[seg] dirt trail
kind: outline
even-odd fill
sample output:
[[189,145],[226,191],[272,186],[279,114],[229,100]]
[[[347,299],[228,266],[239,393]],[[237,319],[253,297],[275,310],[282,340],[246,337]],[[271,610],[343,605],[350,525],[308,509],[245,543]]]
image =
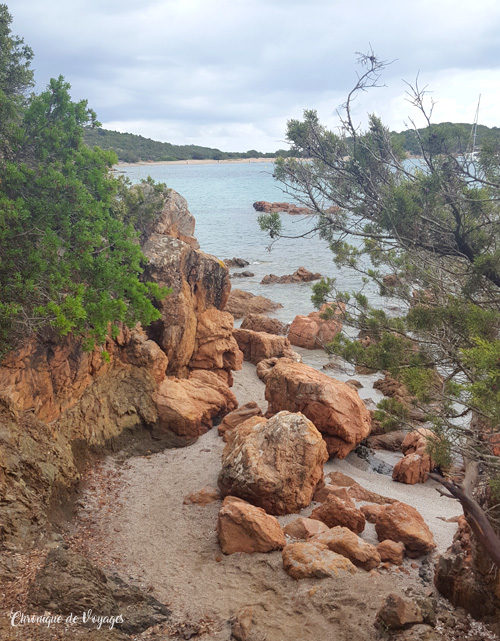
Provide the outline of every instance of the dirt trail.
[[[205,486],[216,486],[223,442],[214,428],[191,446],[121,461],[119,456],[108,457],[98,476],[109,480],[105,490],[94,472],[89,476],[82,498],[79,519],[80,541],[94,561],[131,578],[161,601],[169,604],[180,621],[213,620],[213,632],[205,640],[228,641],[230,637],[230,620],[242,607],[253,606],[255,623],[252,639],[264,641],[359,641],[374,639],[373,621],[378,607],[389,592],[411,589],[429,592],[430,565],[414,567],[407,560],[401,572],[396,569],[369,574],[361,570],[349,578],[293,581],[283,570],[280,553],[224,556],[220,552],[215,533],[219,501],[203,507],[183,504],[184,496]],[[434,532],[441,549],[449,544],[457,525],[436,519],[459,514],[459,508],[454,501],[439,498],[431,486],[402,486],[381,475],[355,467],[363,464],[356,456],[350,461],[328,463],[325,470],[339,469],[356,478],[366,487],[408,502],[419,508]],[[240,403],[254,399],[265,409],[263,394],[264,386],[255,375],[255,367],[246,362],[243,371],[236,373],[234,388]],[[368,524],[364,536],[369,540],[374,539],[373,527]],[[289,515],[279,519],[283,523],[296,517]],[[428,578],[426,583],[419,577],[419,572]],[[310,513],[311,507],[301,513]]]

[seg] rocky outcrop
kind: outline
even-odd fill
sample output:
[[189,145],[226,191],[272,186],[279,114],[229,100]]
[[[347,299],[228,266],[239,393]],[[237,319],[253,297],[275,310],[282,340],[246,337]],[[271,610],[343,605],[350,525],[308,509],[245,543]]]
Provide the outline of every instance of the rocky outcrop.
[[243,353],[245,360],[257,365],[262,360],[270,358],[287,358],[294,359],[295,353],[292,349],[288,340],[286,337],[264,332],[259,332],[246,329],[235,329],[233,333],[239,348]]
[[435,568],[434,582],[437,590],[457,607],[462,607],[476,618],[485,618],[496,624],[496,632],[500,633],[500,576],[498,572],[491,572],[491,560],[485,551],[479,548],[476,543],[465,517],[461,516],[458,521],[458,529],[454,537],[452,544],[445,553],[439,556]]
[[[194,249],[198,249],[199,245],[197,240],[194,236],[195,230],[195,217],[190,213],[186,199],[173,189],[166,189],[161,195],[162,205],[160,210],[154,213],[150,220],[141,220],[140,223],[142,227],[143,237],[148,238],[155,234],[171,237],[182,241]],[[140,189],[147,192],[152,192],[154,187],[146,183],[141,183]]]
[[85,612],[92,610],[97,616],[116,617],[115,628],[129,634],[139,633],[170,618],[171,612],[167,607],[135,586],[128,585],[116,576],[107,575],[79,554],[60,547],[49,552],[43,565],[37,573],[31,585],[28,597],[30,605],[38,611],[48,611],[63,615],[73,614],[80,617]]
[[304,282],[309,282],[323,278],[320,273],[314,273],[301,266],[294,273],[280,276],[274,274],[270,274],[263,277],[260,284],[290,284]]
[[180,379],[173,377],[168,377],[161,383],[155,396],[158,415],[157,429],[175,434],[188,442],[192,441],[212,427],[213,423],[237,407],[237,402],[233,393],[220,377],[212,372],[203,372],[204,381],[193,379]]
[[229,313],[220,311],[216,307],[211,307],[198,316],[194,347],[193,353],[189,362],[189,368],[224,370],[228,372],[241,369],[243,356],[233,335],[233,318]]
[[408,556],[413,557],[417,557],[432,551],[436,546],[432,533],[419,512],[413,507],[401,502],[397,502],[386,506],[379,514],[375,523],[375,528],[380,542],[389,539],[398,542],[404,543]]
[[283,548],[286,543],[283,532],[276,518],[267,514],[264,510],[236,497],[226,496],[218,516],[217,531],[218,538],[221,549],[225,554],[231,554],[239,552],[249,553],[260,552],[268,552]]
[[252,204],[256,211],[267,213],[274,212],[283,212],[295,215],[308,215],[313,214],[312,210],[305,207],[301,207],[291,203],[279,202],[258,201]]
[[260,314],[278,309],[283,307],[280,303],[276,303],[265,297],[256,295],[242,290],[233,289],[230,294],[225,305],[224,309],[232,315],[236,319],[242,318],[250,314]]
[[354,574],[357,570],[348,558],[330,551],[327,547],[318,543],[306,542],[289,543],[283,550],[282,555],[284,569],[293,579],[314,578],[342,578],[349,574]]
[[329,550],[337,553],[349,559],[355,565],[368,571],[380,565],[381,559],[376,547],[360,538],[348,528],[340,526],[336,526],[323,533],[316,535],[311,541],[318,542],[327,546]]
[[224,440],[227,440],[225,436],[227,432],[231,432],[239,425],[251,418],[257,416],[262,418],[262,411],[255,401],[250,401],[250,402],[227,414],[219,425],[218,430],[219,435],[224,437]]
[[354,503],[351,499],[344,500],[330,493],[326,501],[312,511],[310,518],[319,520],[326,524],[329,528],[333,528],[337,526],[345,527],[357,534],[361,533],[365,527],[365,518],[359,509],[356,508]]
[[308,349],[316,349],[323,348],[335,338],[342,328],[342,323],[341,318],[344,311],[341,306],[336,306],[324,305],[318,312],[311,312],[308,316],[299,315],[295,317],[290,327],[288,335],[291,344]]
[[301,414],[293,414],[289,412],[281,412],[267,421],[254,423],[258,417],[241,424],[233,433],[223,452],[222,469],[219,475],[218,484],[223,496],[231,495],[240,497],[264,509],[271,514],[284,514],[296,512],[309,505],[317,485],[323,480],[323,466],[327,459],[326,447],[319,433],[311,422]]
[[171,289],[172,293],[160,303],[161,319],[155,322],[149,331],[150,337],[154,338],[166,353],[169,360],[168,373],[183,376],[187,374],[188,367],[195,350],[198,319],[208,308],[224,309],[230,290],[230,284],[227,267],[220,260],[196,249],[175,238],[154,234],[144,243],[143,250],[148,260],[145,277]]
[[358,394],[353,388],[322,373],[304,364],[285,359],[278,359],[266,377],[266,385],[265,398],[269,402],[268,415],[284,410],[295,412],[301,412],[311,420],[320,432],[329,437],[328,449],[331,456],[344,457],[370,433],[371,416]]
[[282,335],[286,335],[288,330],[287,325],[275,318],[271,318],[262,314],[247,314],[241,324],[241,329],[246,329],[258,332],[265,332],[271,334]]

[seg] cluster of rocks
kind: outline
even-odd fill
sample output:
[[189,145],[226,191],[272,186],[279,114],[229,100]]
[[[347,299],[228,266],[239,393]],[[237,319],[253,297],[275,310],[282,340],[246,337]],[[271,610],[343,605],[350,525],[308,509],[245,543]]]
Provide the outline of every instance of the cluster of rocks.
[[[267,213],[276,212],[281,212],[293,215],[309,215],[317,213],[306,207],[296,205],[296,204],[284,202],[278,202],[258,201],[252,204],[256,211]],[[340,209],[336,206],[332,206],[327,208],[324,213],[334,213]]]
[[[226,441],[218,482],[219,492],[224,499],[218,515],[217,534],[221,549],[225,554],[282,551],[283,568],[293,579],[335,577],[354,573],[359,569],[369,571],[392,564],[401,566],[405,555],[412,558],[427,554],[435,548],[433,535],[417,510],[411,506],[367,490],[352,479],[338,472],[331,473],[325,481],[322,467],[328,458],[325,441],[313,423],[300,412],[281,411],[268,419],[262,416],[257,406],[247,406],[228,415],[222,432]],[[299,516],[282,528],[276,516],[299,513],[313,502],[319,503],[307,517]],[[361,537],[367,521],[373,522],[380,542],[375,546]]]
[[323,278],[320,273],[314,273],[301,266],[292,274],[280,276],[274,274],[270,274],[263,277],[260,284],[290,284],[304,282],[309,282]]

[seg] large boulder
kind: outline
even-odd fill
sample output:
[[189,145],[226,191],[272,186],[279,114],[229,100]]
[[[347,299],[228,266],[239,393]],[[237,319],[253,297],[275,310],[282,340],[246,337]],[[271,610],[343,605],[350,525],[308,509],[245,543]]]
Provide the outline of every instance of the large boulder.
[[325,546],[319,543],[305,542],[289,543],[283,550],[282,555],[284,569],[293,579],[312,578],[325,578],[330,577],[335,578],[344,577],[349,574],[354,574],[356,569],[349,559],[341,555],[331,551]]
[[388,539],[398,542],[404,543],[408,556],[413,557],[417,557],[432,551],[436,546],[432,533],[419,512],[414,507],[398,501],[384,507],[384,508],[377,517],[375,524],[377,535],[380,541]]
[[329,528],[333,528],[337,526],[345,527],[357,534],[361,533],[365,527],[365,518],[360,510],[356,508],[354,503],[351,499],[344,500],[330,493],[326,501],[312,511],[310,518],[319,520],[326,524]]
[[238,552],[250,553],[259,552],[268,552],[282,548],[286,545],[285,537],[279,523],[275,517],[267,514],[264,510],[236,497],[226,496],[218,515],[217,532],[219,543],[223,552],[228,555]]
[[243,356],[233,335],[233,318],[229,313],[220,311],[216,307],[211,307],[198,316],[194,348],[189,364],[190,368],[233,370],[239,370],[242,366]]
[[371,416],[355,389],[304,364],[285,359],[278,359],[266,377],[266,386],[265,397],[269,404],[268,415],[284,410],[295,412],[301,412],[311,420],[320,432],[330,437],[329,454],[343,458],[370,433]]
[[219,435],[224,437],[224,440],[226,440],[225,436],[227,432],[231,432],[238,426],[250,418],[257,416],[262,418],[262,411],[255,401],[250,401],[250,402],[240,407],[226,415],[218,427],[218,431]]
[[224,309],[232,315],[236,319],[244,317],[251,313],[260,314],[278,309],[283,307],[280,303],[276,303],[265,297],[256,295],[243,290],[233,289],[230,294],[225,305]]
[[296,512],[309,505],[317,485],[323,480],[323,466],[327,459],[326,448],[320,434],[315,427],[304,415],[287,412],[281,412],[267,421],[254,424],[254,419],[250,419],[233,431],[231,440],[227,444],[222,455],[222,469],[219,475],[218,484],[223,496],[232,495],[245,499],[273,514],[284,514]]
[[214,373],[204,372],[205,382],[196,378],[186,379],[180,379],[173,377],[166,378],[160,385],[156,394],[156,404],[158,412],[158,421],[157,428],[161,431],[168,431],[188,441],[195,439],[212,427],[214,422],[237,407],[237,402],[235,396],[226,384]]
[[254,331],[246,329],[235,329],[233,333],[239,348],[243,353],[244,359],[254,364],[258,364],[262,360],[275,357],[280,358],[293,358],[295,354],[293,351],[287,338],[283,336]]
[[[322,348],[333,340],[342,328],[342,323],[341,319],[344,309],[340,306],[335,306],[324,305],[319,312],[311,312],[308,316],[299,315],[294,318],[289,330],[288,337],[292,345],[298,346],[308,349],[315,349]],[[328,315],[328,319],[323,317]]]
[[277,319],[269,317],[263,314],[250,313],[244,318],[241,324],[241,329],[246,329],[258,332],[266,332],[270,334],[282,335],[286,335],[288,329],[286,325]]
[[356,534],[346,527],[337,526],[313,537],[312,542],[318,542],[327,546],[330,550],[348,558],[353,564],[366,570],[370,570],[378,566],[381,562],[381,558],[376,547],[360,538]]
[[274,274],[270,274],[263,277],[260,284],[288,284],[304,282],[309,282],[321,279],[321,273],[313,273],[306,269],[305,267],[301,266],[292,274],[278,276]]

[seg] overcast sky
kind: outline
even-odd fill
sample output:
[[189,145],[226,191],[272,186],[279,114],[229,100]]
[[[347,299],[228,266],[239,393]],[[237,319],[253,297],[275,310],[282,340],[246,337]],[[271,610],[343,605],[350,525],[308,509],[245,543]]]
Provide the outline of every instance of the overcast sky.
[[392,129],[402,130],[413,112],[406,101],[404,80],[413,81],[419,71],[420,83],[433,91],[435,121],[472,122],[481,93],[480,123],[499,127],[500,81],[500,1],[492,0],[184,0],[5,0],[14,18],[12,29],[34,49],[37,87],[43,89],[50,77],[63,74],[71,84],[74,99],[87,98],[105,127],[179,144],[198,144],[232,150],[256,149],[269,152],[283,146],[287,119],[300,116],[304,108],[316,108],[325,124],[336,126],[336,112],[356,78],[355,52],[368,50],[369,44],[380,58],[395,60],[383,74],[386,87],[374,89],[357,101],[355,115],[361,123],[366,112],[376,112]]

